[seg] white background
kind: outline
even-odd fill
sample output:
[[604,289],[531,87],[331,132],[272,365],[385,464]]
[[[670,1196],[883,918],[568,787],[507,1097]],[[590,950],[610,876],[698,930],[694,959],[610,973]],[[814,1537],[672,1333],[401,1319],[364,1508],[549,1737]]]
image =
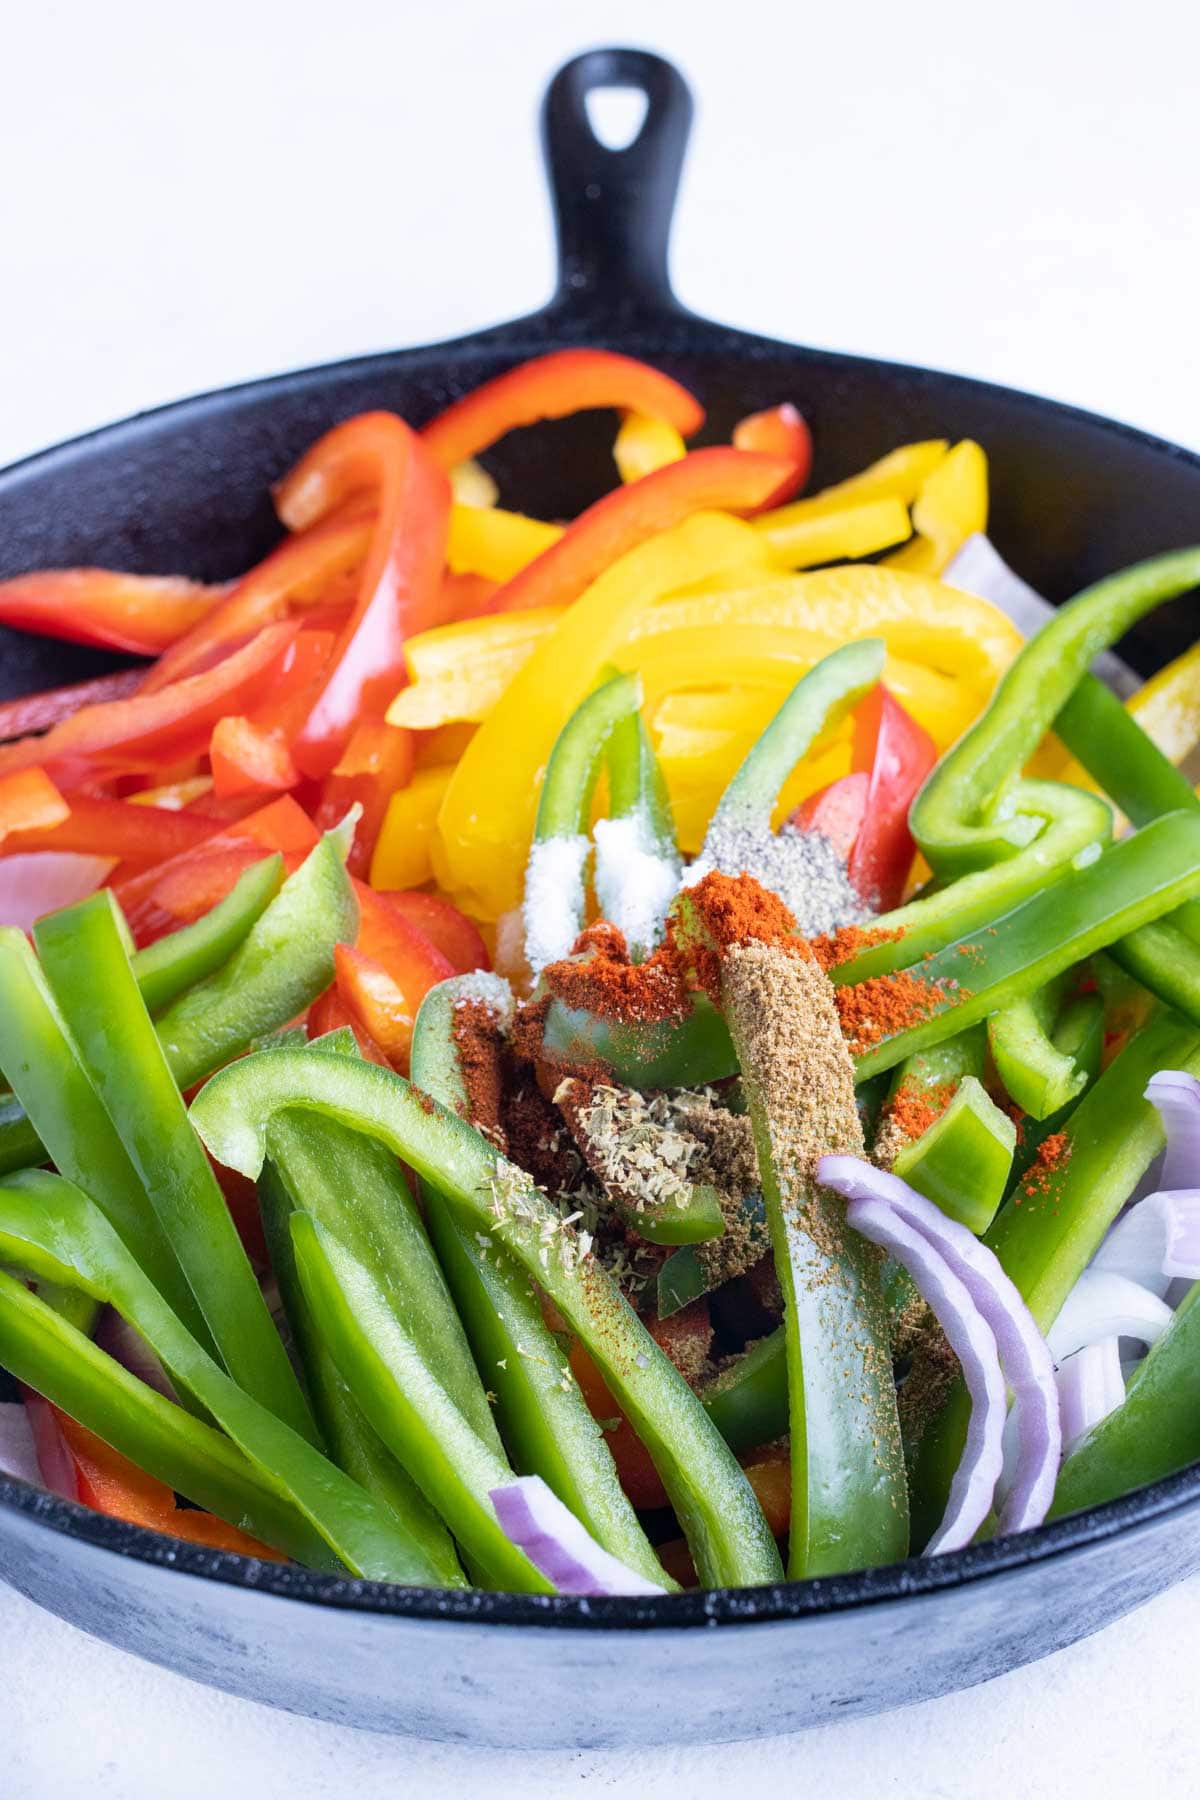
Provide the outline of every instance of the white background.
[[[996,0],[996,4],[701,4],[696,0],[505,0],[159,3],[91,0],[12,9],[0,32],[0,460],[186,392],[294,365],[449,335],[535,306],[548,294],[553,261],[532,115],[544,80],[567,54],[599,41],[640,43],[675,56],[696,87],[700,107],[675,238],[675,285],[697,310],[788,338],[964,370],[1066,398],[1200,447],[1196,99],[1200,23],[1191,0]],[[893,1717],[754,1748],[524,1759],[414,1746],[288,1719],[195,1688],[88,1641],[0,1589],[0,1678],[4,1691],[0,1790],[7,1800],[214,1800],[255,1796],[516,1795],[786,1793],[923,1796],[1194,1794],[1200,1741],[1194,1701],[1200,1594],[1193,1585],[1076,1650],[973,1693]]]

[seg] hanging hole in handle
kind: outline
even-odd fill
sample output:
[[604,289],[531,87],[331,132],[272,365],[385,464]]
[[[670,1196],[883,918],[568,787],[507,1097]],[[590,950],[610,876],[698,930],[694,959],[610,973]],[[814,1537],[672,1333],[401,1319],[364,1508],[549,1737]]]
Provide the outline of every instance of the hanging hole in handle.
[[593,87],[586,93],[585,104],[589,125],[598,142],[611,152],[618,153],[630,148],[639,137],[649,109],[649,98],[644,89],[629,84]]

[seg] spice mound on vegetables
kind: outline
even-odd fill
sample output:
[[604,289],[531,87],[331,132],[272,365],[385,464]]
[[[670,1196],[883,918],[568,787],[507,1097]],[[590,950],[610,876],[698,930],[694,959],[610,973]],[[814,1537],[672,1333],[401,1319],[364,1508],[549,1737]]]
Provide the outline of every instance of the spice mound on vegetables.
[[[89,568],[35,570],[0,584],[0,623],[140,658],[132,668],[0,705],[0,1365],[14,1380],[0,1413],[2,1466],[88,1507],[193,1543],[406,1585],[630,1597],[771,1583],[953,1551],[1105,1500],[1200,1460],[1200,832],[1200,800],[1184,768],[1200,744],[1200,645],[1139,687],[1111,652],[1142,617],[1200,585],[1200,549],[1175,551],[1102,580],[1057,610],[1040,603],[987,542],[987,448],[969,441],[904,444],[862,471],[826,470],[790,401],[706,424],[700,396],[632,358],[581,348],[521,364],[418,429],[382,410],[345,421],[316,442],[274,490],[281,542],[233,583]],[[613,487],[571,522],[538,519],[536,497],[496,481],[491,451],[511,431],[588,408],[615,414]]]

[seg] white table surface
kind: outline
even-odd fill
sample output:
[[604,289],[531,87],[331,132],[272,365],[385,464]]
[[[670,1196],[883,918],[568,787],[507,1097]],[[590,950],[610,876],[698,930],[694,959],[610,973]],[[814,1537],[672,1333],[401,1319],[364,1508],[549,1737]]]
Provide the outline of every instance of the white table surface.
[[[6,16],[0,65],[1,462],[141,406],[276,369],[447,335],[529,309],[547,294],[553,264],[532,115],[544,79],[567,54],[598,41],[642,43],[674,55],[692,78],[700,104],[674,245],[677,290],[696,309],[777,335],[966,371],[1067,398],[1200,447],[1194,83],[1200,23],[1178,0],[1008,0],[1002,5],[697,6],[694,0],[507,0],[507,4],[213,0],[192,9],[147,0],[62,0]],[[976,1691],[898,1715],[753,1747],[529,1758],[409,1744],[291,1719],[198,1688],[88,1640],[0,1588],[1,1792],[7,1800],[169,1800],[489,1793],[496,1800],[594,1790],[629,1795],[808,1792],[814,1795],[1180,1795],[1196,1791],[1198,1586],[1191,1583],[1084,1645]]]

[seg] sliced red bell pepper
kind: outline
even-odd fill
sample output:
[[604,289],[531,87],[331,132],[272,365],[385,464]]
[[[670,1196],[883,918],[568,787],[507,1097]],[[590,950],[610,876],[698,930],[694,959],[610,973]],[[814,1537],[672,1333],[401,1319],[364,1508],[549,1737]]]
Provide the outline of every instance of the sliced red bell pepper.
[[870,777],[866,771],[855,771],[837,780],[806,798],[793,814],[790,822],[798,829],[818,831],[831,840],[842,858],[848,861],[865,816]]
[[678,383],[650,366],[620,354],[602,350],[578,349],[553,352],[523,363],[462,397],[421,430],[422,441],[445,471],[483,451],[512,429],[544,419],[564,417],[585,409],[610,408],[647,414],[673,425],[683,436],[690,436],[703,424],[704,412],[697,399]]
[[213,728],[209,749],[214,789],[220,799],[250,791],[284,791],[295,786],[301,778],[285,743],[271,732],[243,715],[227,714]]
[[405,890],[381,890],[379,896],[390,908],[431,942],[450,963],[455,973],[465,973],[480,969],[490,969],[491,963],[485,942],[474,923],[445,898],[415,889]]
[[390,798],[396,790],[407,785],[413,774],[415,751],[413,734],[405,728],[390,726],[380,717],[369,717],[357,724],[337,764],[324,780],[313,818],[320,830],[332,829],[343,819],[352,805],[359,804],[362,809],[347,862],[351,873],[365,878]]
[[41,764],[53,773],[61,766],[87,757],[94,765],[135,768],[166,764],[205,750],[213,724],[228,711],[237,712],[260,696],[277,676],[296,633],[296,625],[284,623],[266,628],[252,641],[207,672],[184,679],[161,692],[90,706],[55,725],[43,738],[25,738],[0,748],[0,773]]
[[417,927],[381,893],[356,879],[354,887],[360,910],[360,923],[355,948],[378,962],[394,980],[414,1014],[428,989],[456,972],[453,964],[424,931]]
[[391,1067],[386,1055],[355,1015],[351,1012],[335,982],[310,1006],[307,1022],[307,1030],[310,1041],[337,1029],[348,1027],[353,1033],[361,1053],[365,1059],[384,1067]]
[[279,1562],[287,1558],[207,1511],[179,1506],[173,1490],[126,1459],[62,1411],[25,1389],[23,1396],[33,1429],[43,1479],[57,1491],[100,1513],[197,1544]]
[[558,541],[501,588],[487,611],[524,610],[572,603],[617,558],[696,512],[710,510],[750,513],[770,503],[792,477],[795,465],[787,459],[720,446],[696,451],[604,496],[578,517]]
[[809,427],[800,412],[790,403],[783,404],[748,416],[735,426],[732,436],[733,445],[738,449],[782,456],[794,463],[794,473],[790,483],[774,497],[774,504],[780,504],[803,490],[811,472],[813,449]]
[[338,992],[351,1015],[382,1050],[389,1064],[401,1072],[407,1072],[414,1024],[419,1003],[409,998],[387,970],[375,959],[350,946],[337,945],[334,956]]
[[[69,851],[119,858],[125,864],[149,866],[197,848],[221,828],[217,823],[182,811],[142,804],[127,800],[72,794],[64,818],[45,827],[18,831],[5,841],[4,852],[46,850]],[[19,777],[0,777],[0,796],[5,782]]]
[[613,1398],[592,1358],[577,1340],[572,1344],[568,1359],[571,1370],[589,1410],[604,1430],[604,1440],[614,1460],[621,1485],[632,1505],[639,1510],[657,1510],[671,1503],[650,1454]]
[[62,640],[107,647],[137,655],[155,656],[174,643],[225,598],[229,585],[209,585],[182,577],[140,575],[95,568],[72,568],[35,571],[0,583],[0,623]]
[[0,743],[42,732],[89,706],[125,698],[139,690],[148,673],[141,667],[117,671],[107,675],[0,702]]
[[69,816],[70,808],[58,789],[41,768],[33,768],[0,777],[0,843],[9,844],[14,834],[24,837],[52,830]]
[[855,710],[852,760],[855,770],[870,772],[863,822],[847,864],[851,881],[868,903],[885,912],[899,905],[914,856],[914,842],[907,823],[910,804],[937,760],[937,748],[931,737],[908,713],[880,683]]
[[318,441],[279,486],[275,500],[282,520],[295,531],[315,524],[358,492],[374,496],[377,511],[355,605],[326,670],[314,688],[310,712],[291,749],[302,772],[315,777],[327,774],[338,760],[360,716],[382,714],[405,678],[404,639],[442,621],[441,589],[451,497],[448,480],[417,437],[395,415],[377,411],[348,420]]
[[488,610],[490,601],[499,590],[500,584],[483,576],[469,573],[456,574],[448,572],[443,576],[441,607],[446,622],[458,622],[479,616]]
[[[237,582],[229,593],[187,635],[179,640],[147,675],[143,691],[150,692],[207,667],[267,625],[287,619],[297,611],[324,606],[333,588],[358,570],[370,545],[374,512],[359,500],[354,507],[283,543]],[[342,597],[347,605],[353,596],[349,592]]]

